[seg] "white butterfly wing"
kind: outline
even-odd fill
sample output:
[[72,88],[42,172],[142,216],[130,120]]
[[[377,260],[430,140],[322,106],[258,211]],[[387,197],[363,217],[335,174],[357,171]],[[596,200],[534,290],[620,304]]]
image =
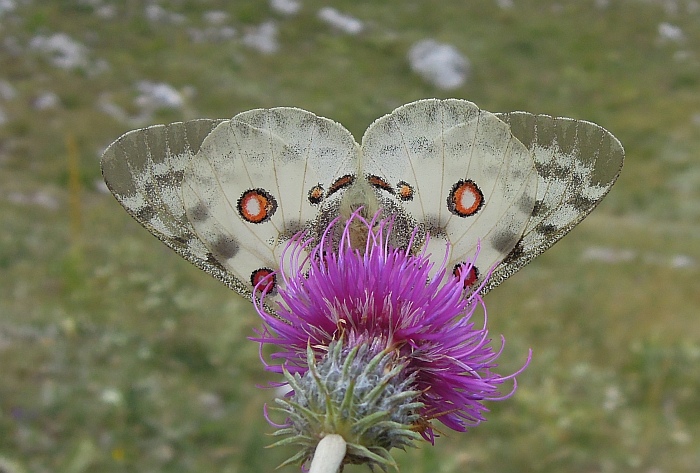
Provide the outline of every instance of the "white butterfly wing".
[[609,191],[619,175],[624,161],[624,151],[620,142],[605,129],[591,122],[519,112],[495,114],[511,126],[512,133],[532,152],[539,177],[535,206],[531,217],[520,240],[509,256],[499,265],[483,292],[487,292],[554,244],[587,216]]
[[182,196],[188,217],[200,239],[227,271],[235,275],[245,285],[243,295],[249,295],[257,279],[277,269],[286,241],[299,231],[312,228],[319,210],[310,199],[310,192],[314,187],[327,188],[332,184],[332,178],[345,171],[354,172],[357,165],[357,145],[348,131],[335,122],[296,108],[279,108],[246,112],[220,124],[206,137],[199,151],[186,170],[182,188]]
[[105,151],[102,161],[104,180],[117,199],[138,222],[179,254],[246,297],[250,295],[256,277],[278,269],[283,243],[300,230],[307,229],[316,237],[331,219],[359,205],[379,206],[396,215],[398,243],[405,244],[414,225],[431,235],[429,250],[435,263],[443,260],[446,242],[450,243],[449,265],[471,260],[481,244],[478,262],[480,280],[494,264],[499,263],[481,293],[487,292],[552,245],[582,220],[605,196],[619,175],[624,157],[622,146],[610,133],[593,123],[518,112],[493,115],[466,101],[427,99],[408,104],[375,121],[365,133],[361,150],[348,131],[335,122],[293,107],[244,112],[229,120],[201,120],[149,127],[124,134]]
[[108,187],[127,212],[145,228],[184,258],[215,277],[231,288],[240,292],[244,289],[244,285],[220,265],[206,245],[200,240],[187,216],[180,191],[186,168],[199,150],[204,139],[222,120],[199,119],[187,122],[153,126],[128,132],[111,144],[104,153],[101,161],[103,176]]
[[[445,254],[445,240],[451,245],[450,265],[471,260],[476,253],[477,245],[481,247],[476,264],[482,279],[491,267],[505,258],[518,242],[532,213],[537,185],[537,176],[531,154],[510,132],[507,124],[468,101],[428,99],[408,104],[379,119],[368,128],[362,143],[362,170],[371,178],[376,175],[390,185],[394,192],[386,190],[384,199],[393,198],[431,235],[431,245],[427,248],[435,262],[441,262]],[[402,183],[410,185],[414,192],[411,199],[403,199],[399,187]]]

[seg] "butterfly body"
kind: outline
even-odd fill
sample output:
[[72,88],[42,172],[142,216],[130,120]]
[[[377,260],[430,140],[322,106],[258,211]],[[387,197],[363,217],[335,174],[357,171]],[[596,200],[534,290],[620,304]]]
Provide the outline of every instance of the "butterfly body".
[[448,252],[448,261],[455,269],[478,254],[475,286],[493,269],[493,274],[481,291],[487,292],[558,240],[587,215],[610,189],[620,171],[623,158],[622,146],[610,133],[593,123],[524,113],[491,114],[466,101],[428,99],[408,104],[373,122],[359,144],[345,128],[333,121],[296,108],[257,109],[239,114],[230,120],[200,120],[136,130],[123,135],[106,150],[102,162],[104,178],[117,199],[135,219],[175,251],[243,295],[249,297],[256,283],[279,268],[283,248],[297,232],[304,231],[316,239],[334,218],[346,219],[360,207],[368,217],[380,209],[383,217],[394,216],[393,245],[407,247],[413,235],[438,264]]

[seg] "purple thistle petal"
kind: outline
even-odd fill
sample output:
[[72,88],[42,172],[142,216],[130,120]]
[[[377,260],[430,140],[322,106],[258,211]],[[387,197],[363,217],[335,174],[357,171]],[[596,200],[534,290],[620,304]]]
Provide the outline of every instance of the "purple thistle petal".
[[[407,360],[406,376],[415,375],[415,390],[423,392],[419,399],[425,406],[421,412],[422,419],[437,419],[451,429],[462,431],[483,421],[486,408],[481,402],[505,399],[512,395],[516,386],[507,394],[500,393],[500,386],[524,370],[530,360],[516,373],[504,377],[492,372],[501,351],[493,351],[486,326],[486,309],[478,290],[466,291],[464,284],[473,262],[468,263],[456,278],[446,271],[449,247],[442,262],[431,277],[433,266],[424,250],[413,255],[414,231],[409,248],[393,249],[389,244],[393,220],[379,218],[379,212],[368,222],[357,210],[346,222],[339,239],[334,239],[338,219],[331,222],[317,243],[303,233],[295,235],[284,249],[279,277],[283,280],[278,293],[283,302],[277,307],[277,315],[269,314],[263,305],[264,293],[254,303],[266,326],[253,340],[279,348],[270,358],[283,364],[264,363],[268,371],[304,374],[308,370],[306,350],[310,345],[318,357],[323,356],[331,341],[340,340],[349,347],[379,341],[385,351],[396,351]],[[367,233],[364,248],[354,248],[351,243],[358,226]],[[476,328],[470,318],[479,307],[484,311],[484,325]],[[428,422],[421,433],[428,441],[435,438]],[[255,290],[267,287],[264,279]]]

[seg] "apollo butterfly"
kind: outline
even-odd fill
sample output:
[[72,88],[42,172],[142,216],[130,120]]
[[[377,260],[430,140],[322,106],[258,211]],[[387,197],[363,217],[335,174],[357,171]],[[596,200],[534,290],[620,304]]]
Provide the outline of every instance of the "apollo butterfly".
[[[238,114],[230,120],[196,120],[129,131],[109,146],[102,159],[103,178],[116,198],[137,221],[176,252],[244,296],[250,297],[255,284],[279,268],[284,246],[299,230],[317,237],[335,217],[345,218],[361,206],[369,216],[380,209],[384,216],[394,216],[395,245],[407,245],[413,229],[418,229],[418,243],[440,264],[448,251],[448,261],[457,276],[464,262],[472,261],[479,247],[476,263],[468,280],[485,294],[565,235],[589,213],[608,192],[620,173],[624,155],[620,142],[606,130],[590,122],[519,112],[490,114],[468,101],[428,99],[409,103],[376,120],[365,132],[360,145],[342,125],[297,108],[256,109]],[[267,279],[269,291],[283,278]]]

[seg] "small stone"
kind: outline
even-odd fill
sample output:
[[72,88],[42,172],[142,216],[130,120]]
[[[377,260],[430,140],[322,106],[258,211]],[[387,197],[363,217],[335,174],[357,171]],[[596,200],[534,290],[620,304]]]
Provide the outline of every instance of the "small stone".
[[53,92],[43,92],[32,101],[32,106],[37,110],[47,110],[57,108],[60,104],[60,100],[57,94]]
[[42,53],[47,56],[50,62],[55,66],[64,69],[70,69],[87,66],[87,48],[64,33],[58,33],[48,37],[44,36],[36,36],[30,40],[29,47]]
[[658,32],[660,40],[666,42],[675,42],[677,43],[683,41],[685,37],[683,32],[681,28],[675,25],[665,22],[659,24],[658,28]]
[[277,12],[286,16],[292,16],[296,14],[300,11],[301,7],[301,3],[296,0],[270,0],[270,5],[271,9]]
[[165,108],[181,108],[184,102],[182,95],[178,91],[168,84],[164,83],[156,83],[148,81],[141,81],[137,84],[137,88],[141,95],[136,100],[137,104],[143,107],[149,107],[154,109]]
[[16,7],[16,2],[13,0],[0,0],[0,17],[5,13],[14,11]]
[[229,16],[226,12],[218,10],[212,10],[204,13],[203,16],[204,21],[210,25],[219,26],[223,25],[228,20]]
[[331,7],[325,7],[318,11],[318,18],[335,29],[344,33],[352,35],[359,34],[364,28],[363,23],[358,19],[349,15],[342,13]]
[[278,27],[274,21],[266,21],[258,26],[249,28],[243,38],[243,43],[248,46],[264,54],[273,54],[279,50],[279,44],[277,39],[278,33]]
[[0,80],[0,98],[4,101],[10,101],[15,99],[17,95],[16,89],[7,81],[3,80]]
[[467,58],[461,55],[459,51],[452,45],[438,42],[432,39],[426,39],[417,42],[409,49],[408,58],[411,69],[430,83],[441,89],[449,90],[462,86],[467,80],[470,69],[470,64]]

